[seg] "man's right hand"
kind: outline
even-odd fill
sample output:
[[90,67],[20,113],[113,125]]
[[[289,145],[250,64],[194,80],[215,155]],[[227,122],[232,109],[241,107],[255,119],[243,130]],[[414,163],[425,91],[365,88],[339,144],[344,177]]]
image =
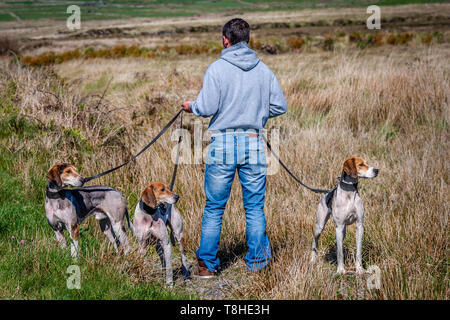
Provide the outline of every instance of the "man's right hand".
[[190,107],[190,105],[191,101],[187,101],[183,103],[182,106],[185,112],[190,113],[192,113],[192,111]]

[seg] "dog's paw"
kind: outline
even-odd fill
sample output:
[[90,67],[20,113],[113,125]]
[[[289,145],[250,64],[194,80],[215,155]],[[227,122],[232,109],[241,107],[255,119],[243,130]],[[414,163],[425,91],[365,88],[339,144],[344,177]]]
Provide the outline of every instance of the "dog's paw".
[[190,280],[191,276],[190,272],[189,270],[191,269],[188,269],[183,266],[182,269],[182,273],[183,277],[187,280]]
[[343,268],[338,268],[336,274],[339,275],[344,275],[346,272],[347,271]]
[[363,267],[359,266],[357,266],[356,269],[356,273],[357,275],[361,275],[365,273],[366,273],[366,271]]

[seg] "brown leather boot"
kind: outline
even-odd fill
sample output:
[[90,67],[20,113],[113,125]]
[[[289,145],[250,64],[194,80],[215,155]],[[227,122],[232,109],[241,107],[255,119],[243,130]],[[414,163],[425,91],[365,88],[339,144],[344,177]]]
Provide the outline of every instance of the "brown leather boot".
[[209,270],[206,266],[202,260],[198,260],[198,264],[197,268],[193,271],[192,275],[194,278],[203,279],[210,279],[215,277],[214,273]]

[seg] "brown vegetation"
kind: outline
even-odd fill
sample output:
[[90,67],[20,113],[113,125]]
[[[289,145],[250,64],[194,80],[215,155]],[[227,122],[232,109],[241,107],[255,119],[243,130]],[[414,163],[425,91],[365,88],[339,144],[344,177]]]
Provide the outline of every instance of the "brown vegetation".
[[0,36],[0,56],[10,54],[18,54],[19,52],[19,44],[17,40],[7,37],[2,36],[1,38]]
[[[212,41],[191,44],[183,43],[171,46],[166,44],[150,48],[140,47],[136,45],[127,46],[123,45],[117,45],[113,47],[98,49],[91,47],[84,50],[77,49],[56,53],[51,51],[35,56],[25,56],[21,58],[22,63],[32,66],[43,66],[60,63],[76,59],[86,59],[103,58],[108,59],[127,58],[135,58],[139,57],[148,58],[163,57],[179,55],[219,54],[222,48],[218,42],[213,42]],[[372,46],[380,47],[385,44],[384,39],[386,37],[386,44],[395,45],[405,45],[410,42],[415,38],[419,38],[422,43],[429,44],[434,40],[436,42],[441,41],[442,34],[438,33],[422,35],[415,35],[411,33],[392,34],[386,35],[383,33],[373,33],[363,34],[355,32],[348,36],[348,39],[344,38],[339,34],[333,35],[328,35],[323,39],[321,38],[306,40],[302,37],[292,36],[286,39],[270,39],[263,41],[252,38],[249,43],[250,47],[257,51],[269,54],[274,54],[285,53],[291,51],[297,51],[302,48],[310,48],[315,46],[315,41],[319,42],[318,47],[325,51],[333,51],[338,43],[348,47],[354,44],[361,49]]]
[[[269,237],[272,243],[274,258],[270,268],[258,274],[248,274],[242,261],[245,250],[245,224],[240,187],[235,182],[225,215],[220,253],[225,269],[221,277],[232,286],[226,297],[276,299],[448,299],[448,225],[449,161],[449,91],[448,49],[445,45],[428,48],[420,44],[408,47],[409,55],[403,55],[403,47],[392,46],[389,52],[361,50],[354,48],[344,50],[294,53],[261,57],[275,71],[290,105],[287,114],[269,121],[268,128],[280,129],[280,154],[289,167],[309,184],[324,188],[333,186],[344,159],[352,155],[361,156],[381,170],[378,179],[360,182],[366,211],[363,257],[365,268],[376,264],[381,270],[381,289],[371,290],[366,286],[367,277],[346,276],[336,277],[333,262],[334,229],[330,221],[320,241],[319,263],[313,267],[308,263],[315,212],[319,197],[295,185],[283,170],[269,177],[266,204]],[[17,89],[12,104],[17,110],[17,116],[40,126],[43,134],[20,142],[11,140],[4,146],[19,156],[13,168],[25,185],[30,172],[39,171],[31,154],[45,154],[47,167],[59,160],[71,162],[86,176],[100,172],[122,162],[142,147],[158,131],[177,109],[181,100],[194,98],[201,86],[203,71],[218,55],[197,56],[191,47],[179,45],[178,49],[167,47],[162,52],[176,52],[169,64],[162,56],[145,60],[139,47],[115,47],[94,60],[66,59],[56,67],[35,69],[19,68],[14,63],[3,65],[0,85],[3,94],[12,81]],[[131,213],[143,188],[152,180],[168,181],[172,168],[170,150],[176,143],[168,133],[134,164],[101,179],[97,182],[115,187],[127,195]],[[203,166],[181,164],[175,190],[181,195],[179,206],[185,221],[186,246],[192,261],[199,242],[201,216],[204,203],[203,184]],[[354,227],[349,227],[345,244],[347,253],[346,268],[353,270],[355,248]],[[128,272],[137,281],[147,281],[146,275],[140,272],[139,259],[130,258]],[[87,87],[95,88],[99,96],[106,89],[106,96],[98,106],[99,97],[85,92]],[[186,116],[186,127],[192,131],[194,117]],[[95,50],[90,53],[97,58],[101,51]],[[179,284],[186,290],[193,290],[189,285]],[[208,121],[195,119],[202,122],[204,130]],[[116,59],[123,56],[136,57],[128,59]],[[375,45],[382,39],[371,39]],[[73,56],[89,54],[72,52]],[[100,254],[112,255],[109,251]]]

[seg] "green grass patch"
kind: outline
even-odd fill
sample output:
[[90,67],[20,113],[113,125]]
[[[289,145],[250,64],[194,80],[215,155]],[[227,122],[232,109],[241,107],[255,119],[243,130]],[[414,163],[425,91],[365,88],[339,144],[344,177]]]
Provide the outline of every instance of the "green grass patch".
[[[185,0],[129,1],[110,1],[104,0],[105,6],[87,6],[79,3],[82,21],[105,19],[116,19],[138,17],[165,17],[196,16],[208,13],[221,13],[225,12],[238,14],[243,12],[256,11],[299,10],[309,8],[352,7],[364,7],[372,4],[381,5],[397,5],[447,2],[443,0],[386,0],[382,1],[356,0],[330,0],[321,2],[309,0],[254,0],[236,1],[222,0],[200,1]],[[18,18],[22,20],[34,20],[43,19],[66,20],[70,15],[65,12],[69,4],[62,0],[57,0],[50,3],[30,1],[12,2],[5,2],[0,11],[0,21],[14,21]],[[93,3],[96,1],[84,1]]]
[[384,123],[378,130],[377,135],[382,139],[385,141],[387,141],[394,138],[398,135],[400,129],[397,125],[389,123]]
[[[77,262],[70,257],[70,248],[62,249],[55,244],[53,232],[46,219],[44,206],[46,181],[45,177],[49,166],[47,154],[41,150],[40,139],[51,132],[15,114],[12,107],[10,113],[3,110],[5,116],[0,121],[0,296],[5,299],[189,299],[193,297],[177,289],[166,289],[162,284],[162,274],[160,281],[133,280],[133,261],[120,254],[104,252],[112,249],[105,237],[97,230],[98,226],[92,217],[82,224],[80,239],[81,255]],[[72,140],[77,143],[77,149],[83,150],[87,148],[86,138],[75,128],[60,128],[63,140]],[[80,267],[81,277],[81,289],[68,289],[67,280],[70,275],[67,270],[72,264]],[[26,149],[14,146],[13,141],[18,141],[22,144],[27,143]],[[138,196],[130,195],[135,201]],[[130,242],[135,241],[130,234]],[[22,165],[17,165],[25,159]]]

